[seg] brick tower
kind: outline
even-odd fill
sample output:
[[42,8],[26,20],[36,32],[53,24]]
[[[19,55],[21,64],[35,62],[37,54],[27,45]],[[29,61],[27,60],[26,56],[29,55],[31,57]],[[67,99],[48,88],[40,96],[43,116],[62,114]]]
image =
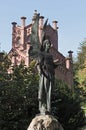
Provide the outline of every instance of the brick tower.
[[[25,24],[26,20],[26,17],[21,17],[21,26],[18,26],[16,22],[12,22],[12,48],[9,53],[10,54],[8,54],[12,62],[12,66],[19,65],[22,61],[28,68],[30,61],[30,56],[29,52],[30,46],[30,37],[32,25],[34,22],[35,18],[37,14],[37,11],[35,11],[33,16],[31,24],[27,25]],[[69,53],[69,57],[67,57],[67,58],[60,53],[58,49],[58,28],[57,23],[58,23],[57,21],[53,21],[52,23],[52,27],[50,24],[48,24],[46,29],[46,33],[50,40],[53,45],[52,50],[51,48],[51,52],[52,54],[54,59],[58,59],[61,62],[63,62],[63,65],[58,67],[56,70],[56,77],[61,80],[65,82],[69,87],[70,88],[72,88],[73,84],[73,72],[72,57],[72,53],[74,52],[70,51],[67,53]],[[42,37],[42,30],[44,23],[44,17],[42,16],[40,16],[39,21],[39,31],[38,29],[39,35],[39,39],[41,43]]]

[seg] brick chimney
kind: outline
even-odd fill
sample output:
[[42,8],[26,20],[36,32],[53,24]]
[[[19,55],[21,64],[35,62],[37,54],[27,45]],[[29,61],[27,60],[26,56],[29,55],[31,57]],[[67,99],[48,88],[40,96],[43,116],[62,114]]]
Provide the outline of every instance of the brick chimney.
[[73,51],[69,50],[71,51],[68,51],[70,59],[72,60],[72,55]]
[[73,75],[73,62],[72,55],[73,51],[69,50],[71,51],[68,51],[70,60],[70,69],[69,67],[70,71],[70,75],[69,82],[71,85],[72,92],[73,90],[74,92],[73,84],[74,86]]
[[69,69],[70,69],[70,58],[68,56],[66,59],[66,68]]
[[58,29],[57,24],[58,22],[57,21],[53,21],[52,23],[52,27],[54,31],[56,42],[55,40],[55,45],[54,46],[58,52]]
[[12,22],[12,48],[15,48],[15,39],[14,41],[15,37],[16,33],[15,35],[16,27],[17,23],[16,22]]
[[42,38],[42,31],[44,23],[44,17],[42,16],[40,16],[39,21],[39,40],[41,44]]
[[25,23],[26,17],[21,17],[22,23],[22,27],[25,27]]
[[12,22],[13,27],[15,27],[17,23],[16,22]]
[[57,21],[53,21],[52,24],[53,29],[56,30],[58,29],[57,24],[58,22]]
[[39,19],[39,27],[43,28],[44,20],[44,16],[40,16]]
[[66,58],[66,68],[68,69],[72,69],[72,55],[73,51],[69,50],[71,51],[68,51],[69,55],[70,56]]

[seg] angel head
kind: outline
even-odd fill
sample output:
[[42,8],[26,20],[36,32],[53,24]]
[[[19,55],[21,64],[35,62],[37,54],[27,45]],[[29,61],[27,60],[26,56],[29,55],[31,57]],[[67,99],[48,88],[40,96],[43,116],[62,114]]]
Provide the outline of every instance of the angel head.
[[41,51],[49,51],[49,50],[51,47],[51,41],[49,39],[45,39],[42,43],[41,47]]

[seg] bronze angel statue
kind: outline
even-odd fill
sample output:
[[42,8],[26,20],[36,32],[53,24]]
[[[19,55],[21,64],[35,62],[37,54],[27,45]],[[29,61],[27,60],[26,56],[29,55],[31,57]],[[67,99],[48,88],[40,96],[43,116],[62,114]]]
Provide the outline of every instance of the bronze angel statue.
[[42,32],[42,41],[40,44],[38,34],[39,16],[39,14],[37,14],[34,24],[32,26],[31,40],[32,48],[32,52],[34,56],[32,57],[35,57],[37,62],[36,65],[38,69],[39,77],[39,88],[38,93],[39,109],[40,113],[43,114],[50,113],[51,111],[51,93],[54,86],[55,73],[55,69],[58,65],[57,62],[54,62],[53,57],[50,53],[49,51],[52,46],[52,44],[49,38],[46,34],[46,33],[45,29],[46,31],[47,21],[48,21],[47,19],[43,27]]

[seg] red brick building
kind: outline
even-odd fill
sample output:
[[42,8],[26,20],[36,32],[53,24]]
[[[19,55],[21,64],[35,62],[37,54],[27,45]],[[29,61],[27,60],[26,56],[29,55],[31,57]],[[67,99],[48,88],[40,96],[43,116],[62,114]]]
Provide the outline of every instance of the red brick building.
[[[12,64],[13,66],[18,65],[23,61],[27,67],[28,65],[29,67],[30,59],[29,61],[30,57],[30,56],[28,52],[29,52],[30,46],[30,37],[32,25],[34,23],[34,19],[37,13],[35,10],[34,16],[33,16],[31,24],[27,25],[25,24],[26,20],[26,17],[21,17],[21,24],[19,27],[16,22],[12,22],[12,48],[9,53],[10,54],[8,54],[12,62]],[[73,86],[73,74],[72,57],[72,51],[67,52],[69,53],[69,57],[67,58],[60,53],[58,49],[58,32],[57,21],[53,21],[52,26],[49,24],[46,29],[46,33],[50,39],[50,40],[53,45],[52,50],[51,48],[51,52],[52,54],[54,59],[58,59],[61,63],[63,61],[64,64],[61,67],[61,64],[58,68],[57,66],[56,73],[56,77],[61,80],[65,82],[70,88]],[[39,40],[41,41],[42,28],[44,23],[44,17],[42,16],[40,16],[39,23],[39,31],[38,29],[39,35]]]

